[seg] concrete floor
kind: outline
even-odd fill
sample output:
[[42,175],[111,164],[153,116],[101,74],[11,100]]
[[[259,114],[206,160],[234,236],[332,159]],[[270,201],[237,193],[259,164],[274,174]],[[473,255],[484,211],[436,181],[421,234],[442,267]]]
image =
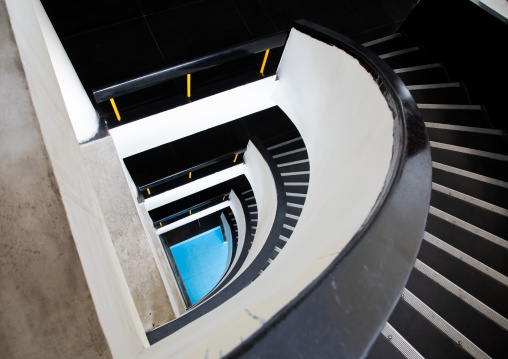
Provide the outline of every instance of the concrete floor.
[[81,148],[87,169],[95,189],[112,240],[119,260],[145,331],[150,330],[175,318],[175,314],[162,279],[149,242],[138,213],[111,136],[82,145]]
[[0,358],[112,358],[111,353],[99,321],[72,234],[58,183],[41,134],[41,129],[32,102],[17,46],[14,39],[4,0],[0,1],[0,256]]

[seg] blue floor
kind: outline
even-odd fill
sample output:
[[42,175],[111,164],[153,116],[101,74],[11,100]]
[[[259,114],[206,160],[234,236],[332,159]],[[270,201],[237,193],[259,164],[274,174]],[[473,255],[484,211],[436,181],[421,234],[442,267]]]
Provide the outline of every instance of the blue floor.
[[228,242],[225,243],[220,226],[170,247],[171,251],[192,304],[197,302],[213,289],[220,280],[226,268],[228,255]]

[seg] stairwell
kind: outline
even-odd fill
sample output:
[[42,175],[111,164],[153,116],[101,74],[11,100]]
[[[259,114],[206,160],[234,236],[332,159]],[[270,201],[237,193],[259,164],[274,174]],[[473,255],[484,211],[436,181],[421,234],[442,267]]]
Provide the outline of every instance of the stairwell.
[[404,34],[396,34],[363,44],[391,65],[407,86],[418,105],[426,125],[431,144],[433,175],[431,205],[420,250],[403,294],[369,354],[369,358],[506,358],[508,353],[508,144],[506,133],[492,127],[484,107],[470,102],[466,86],[459,82],[450,82],[444,64],[429,62],[424,48],[415,44]]

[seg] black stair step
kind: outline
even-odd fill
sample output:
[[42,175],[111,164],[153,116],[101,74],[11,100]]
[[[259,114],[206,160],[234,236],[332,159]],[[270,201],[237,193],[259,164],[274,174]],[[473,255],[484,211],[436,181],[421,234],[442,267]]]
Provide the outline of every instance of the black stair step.
[[503,136],[498,135],[472,132],[454,130],[438,128],[427,127],[429,138],[432,141],[454,145],[489,152],[508,155],[508,148],[506,140]]
[[303,209],[290,206],[287,206],[286,211],[286,213],[292,215],[300,217],[299,216],[301,215]]
[[284,165],[282,166],[278,166],[279,171],[282,172],[295,172],[310,171],[310,167],[308,161],[304,162],[300,162],[293,164],[288,163],[290,162],[286,162],[282,163]]
[[467,177],[444,170],[437,168],[433,168],[432,178],[434,182],[444,186],[458,191],[471,196],[503,208],[508,209],[508,188],[503,187],[471,178]]
[[[413,269],[408,281],[406,288],[446,321],[482,350],[492,357],[504,358],[508,357],[508,332],[458,297],[450,292],[430,278],[416,269]],[[481,328],[484,330],[477,330]]]
[[429,321],[403,300],[399,301],[391,315],[388,322],[425,358],[441,359],[458,358],[471,358],[471,356],[456,344],[447,336],[438,329]]
[[433,109],[419,108],[420,112],[424,121],[426,122],[447,124],[474,127],[480,127],[489,128],[491,127],[486,113],[483,108],[473,110],[465,109]]
[[383,334],[379,334],[376,340],[370,349],[369,353],[366,357],[366,359],[407,359]]
[[295,227],[297,225],[298,221],[297,219],[290,218],[286,216],[284,219],[284,223],[292,227]]
[[471,104],[466,89],[462,84],[456,83],[448,84],[439,84],[440,87],[435,87],[438,85],[432,85],[432,87],[425,85],[414,85],[408,88],[416,103],[437,104]]
[[399,33],[383,38],[367,42],[362,45],[367,48],[371,51],[378,55],[384,54],[416,46],[405,36]]
[[283,142],[282,142],[276,145],[278,147],[273,148],[269,148],[269,151],[272,156],[289,151],[302,148],[305,148],[305,145],[302,139],[293,138],[287,141]]
[[423,50],[419,48],[418,49],[412,48],[398,50],[400,54],[394,52],[385,54],[381,54],[380,57],[390,66],[395,69],[398,68],[410,67],[414,66],[423,65],[428,63],[427,56]]
[[422,241],[421,247],[417,257],[421,261],[477,299],[501,315],[506,318],[508,314],[508,303],[505,298],[508,298],[508,288],[491,277],[477,270],[463,261],[452,256],[426,241]]
[[282,177],[282,180],[285,182],[303,182],[308,183],[310,178],[309,174],[293,174],[298,172],[284,172],[287,173],[291,173],[291,175],[284,175],[284,173],[281,173]]
[[298,196],[294,196],[290,194],[296,192],[292,192],[287,189],[286,190],[286,199],[288,203],[292,203],[302,205],[306,204],[305,203],[306,197]]
[[462,153],[455,151],[439,148],[431,147],[431,154],[433,161],[485,176],[504,181],[508,181],[508,163],[505,161],[470,154]]
[[303,185],[307,182],[298,182],[284,181],[285,187],[286,192],[306,194],[308,190],[308,185]]
[[435,190],[432,190],[431,199],[431,206],[432,206],[451,215],[504,239],[508,239],[508,217],[502,215],[470,203]]
[[279,154],[273,156],[274,161],[278,164],[280,164],[292,162],[301,160],[308,159],[308,155],[307,152],[304,147],[300,147],[302,148],[285,151]]
[[426,232],[438,238],[451,246],[484,264],[503,275],[508,276],[508,250],[503,249],[498,245],[487,240],[475,234],[429,213],[426,226]]
[[292,230],[286,228],[282,228],[281,233],[281,235],[287,238],[290,238],[293,232]]
[[428,64],[415,68],[399,68],[394,70],[405,84],[406,86],[413,85],[433,84],[449,82],[449,78],[446,72],[443,67],[439,64]]

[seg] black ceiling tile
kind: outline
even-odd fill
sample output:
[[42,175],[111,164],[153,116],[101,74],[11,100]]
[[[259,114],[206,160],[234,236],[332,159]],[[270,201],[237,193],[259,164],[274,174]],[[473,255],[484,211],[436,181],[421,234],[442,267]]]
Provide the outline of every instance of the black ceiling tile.
[[258,0],[232,0],[234,4],[248,28],[253,38],[258,38],[270,35],[278,31],[277,30],[268,15],[262,3]]
[[86,90],[88,90],[149,72],[164,66],[164,62],[148,28],[143,18],[133,20],[98,29],[62,40],[64,47]]
[[248,41],[252,38],[243,21],[231,1],[227,0],[211,0],[191,4],[186,6],[154,14],[146,17],[155,38],[166,60],[169,65],[184,61]]
[[92,30],[97,28],[106,26],[140,17],[142,14],[135,0],[75,0],[71,1],[53,0],[41,0],[42,3],[57,33],[61,38]]
[[198,2],[202,2],[204,0],[136,0],[138,3],[144,15],[152,14],[158,12],[185,6],[190,4]]

